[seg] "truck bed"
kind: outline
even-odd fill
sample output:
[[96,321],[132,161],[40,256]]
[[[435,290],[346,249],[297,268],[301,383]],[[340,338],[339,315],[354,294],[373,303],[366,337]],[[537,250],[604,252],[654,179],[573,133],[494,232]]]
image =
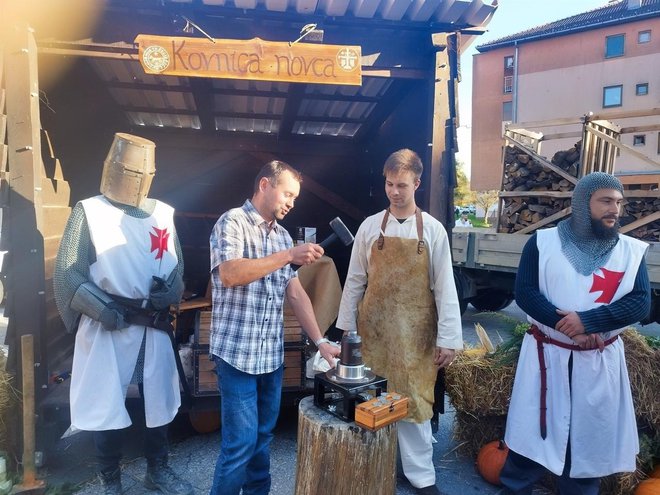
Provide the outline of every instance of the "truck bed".
[[[500,233],[485,233],[474,230],[453,232],[452,239],[452,253],[454,266],[459,267],[505,272],[516,272],[522,250],[529,237],[528,235]],[[652,289],[660,290],[660,243],[650,243],[646,259]]]

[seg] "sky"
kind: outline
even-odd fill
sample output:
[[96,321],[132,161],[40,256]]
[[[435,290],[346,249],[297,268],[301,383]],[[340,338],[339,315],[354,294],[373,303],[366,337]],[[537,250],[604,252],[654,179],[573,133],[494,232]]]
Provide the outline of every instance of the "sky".
[[[478,53],[475,46],[534,27],[592,10],[607,4],[609,0],[498,0],[499,5],[493,17],[487,27],[488,31],[476,39],[461,55],[461,81],[459,85],[459,119],[460,125],[457,132],[459,151],[456,158],[464,164],[464,169],[469,178],[470,172],[470,155],[472,108],[471,102],[472,94],[472,61],[473,55]],[[491,2],[493,0],[484,0],[484,3]]]

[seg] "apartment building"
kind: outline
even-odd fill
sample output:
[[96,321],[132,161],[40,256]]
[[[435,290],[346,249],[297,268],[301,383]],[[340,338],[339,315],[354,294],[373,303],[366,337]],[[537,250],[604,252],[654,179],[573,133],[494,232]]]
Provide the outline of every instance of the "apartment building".
[[[622,127],[621,142],[633,148],[634,153],[622,151],[617,158],[615,172],[626,182],[658,182],[660,168],[645,160],[660,161],[660,0],[621,0],[611,2],[603,7],[521,32],[478,46],[473,61],[473,96],[471,186],[474,190],[499,189],[501,182],[501,153],[504,124],[511,123],[548,135],[575,134],[580,129],[579,118],[590,113]],[[548,140],[542,143],[541,154],[551,158],[555,151],[571,148],[579,138],[573,137]],[[545,126],[544,122],[559,119],[574,123],[558,126]]]

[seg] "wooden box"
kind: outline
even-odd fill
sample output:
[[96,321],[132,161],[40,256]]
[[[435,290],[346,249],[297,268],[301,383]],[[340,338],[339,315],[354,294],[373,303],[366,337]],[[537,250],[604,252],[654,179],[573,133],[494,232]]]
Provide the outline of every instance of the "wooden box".
[[208,348],[203,349],[198,349],[194,350],[194,384],[193,395],[200,396],[219,395],[217,375],[215,369],[215,362],[211,360]]
[[194,343],[197,345],[210,345],[210,328],[211,324],[212,312],[210,311],[198,311],[195,316],[195,326]]
[[287,347],[285,343],[284,355],[283,388],[302,388],[304,385],[304,367],[303,363],[304,359],[304,355],[303,348],[299,346],[291,347]]
[[406,417],[408,413],[408,398],[394,392],[388,392],[368,401],[355,405],[355,423],[362,427],[372,431],[375,431],[387,425]]
[[289,310],[285,309],[283,317],[284,335],[284,339],[285,345],[288,343],[298,343],[302,341],[302,329],[300,324],[294,314]]

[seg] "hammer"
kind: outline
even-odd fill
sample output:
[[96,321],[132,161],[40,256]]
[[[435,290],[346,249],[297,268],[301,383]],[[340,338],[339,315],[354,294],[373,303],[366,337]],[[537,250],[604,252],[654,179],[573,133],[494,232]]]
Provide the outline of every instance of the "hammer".
[[[339,217],[337,217],[330,221],[329,225],[334,232],[330,235],[319,244],[324,250],[331,244],[337,240],[340,240],[345,246],[349,246],[354,241],[354,237],[352,234]],[[292,269],[296,270],[300,269],[300,265],[292,265]]]
[[337,240],[340,240],[345,246],[349,246],[354,241],[354,237],[352,234],[339,217],[337,217],[330,221],[329,225],[333,231],[333,233],[321,242],[320,245],[324,250],[331,244]]

